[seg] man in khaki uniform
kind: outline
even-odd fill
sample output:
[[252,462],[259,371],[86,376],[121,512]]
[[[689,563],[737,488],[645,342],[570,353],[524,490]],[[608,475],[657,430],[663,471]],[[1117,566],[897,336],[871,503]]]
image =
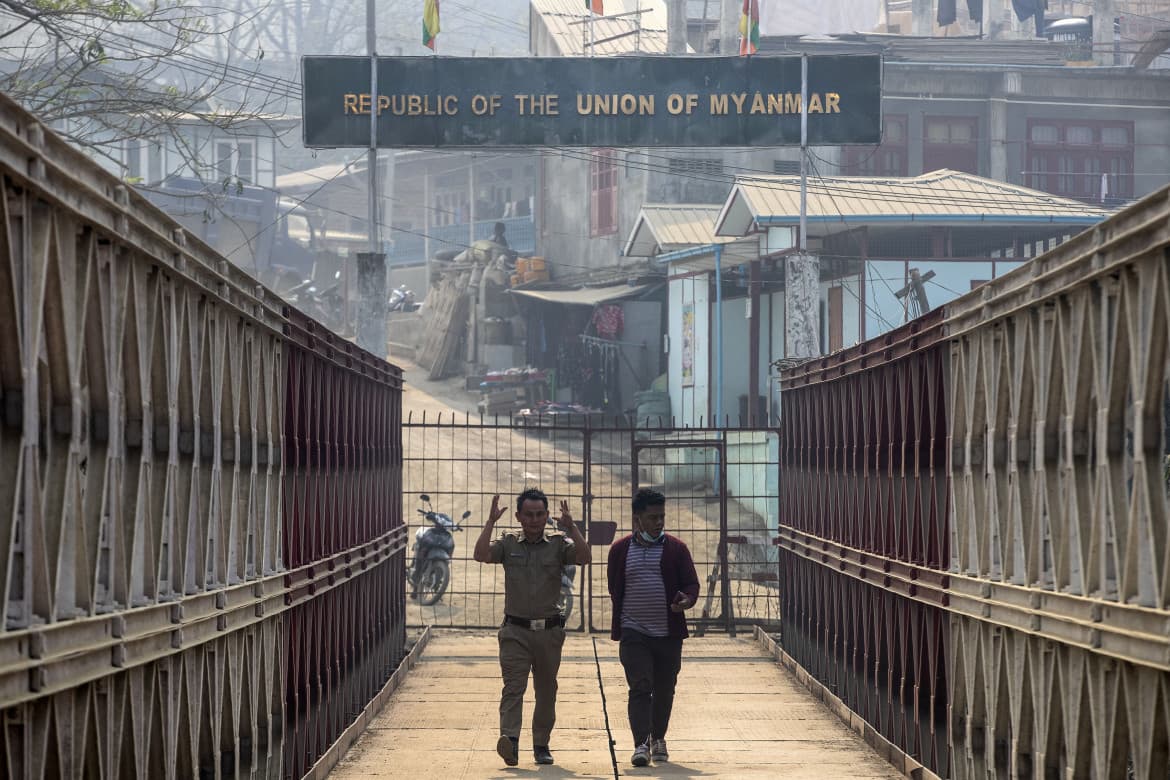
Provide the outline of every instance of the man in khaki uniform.
[[532,727],[534,758],[537,764],[553,764],[548,742],[554,725],[558,673],[565,636],[564,621],[557,608],[563,565],[587,565],[591,559],[591,550],[572,519],[567,502],[562,501],[559,525],[566,533],[549,533],[546,529],[549,515],[547,497],[539,489],[528,489],[518,496],[516,518],[521,527],[520,532],[509,531],[492,540],[494,527],[505,511],[499,504],[500,495],[494,496],[489,517],[475,545],[474,557],[477,562],[503,564],[505,575],[505,618],[498,633],[500,662],[503,681],[500,709],[500,736],[496,749],[508,766],[517,766],[523,702],[530,672],[533,678],[535,705]]

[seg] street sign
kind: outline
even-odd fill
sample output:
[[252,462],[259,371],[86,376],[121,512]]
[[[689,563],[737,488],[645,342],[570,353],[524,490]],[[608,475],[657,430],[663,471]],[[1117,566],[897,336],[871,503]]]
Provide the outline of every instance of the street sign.
[[[801,57],[672,57],[658,56],[570,58],[379,57],[376,99],[369,94],[370,60],[362,57],[310,56],[302,60],[304,144],[316,148],[369,147],[370,111],[378,110],[378,146],[390,148],[433,147],[658,147],[783,146],[800,144]],[[881,140],[881,57],[876,55],[809,55],[808,78],[808,141],[809,145],[876,144]]]

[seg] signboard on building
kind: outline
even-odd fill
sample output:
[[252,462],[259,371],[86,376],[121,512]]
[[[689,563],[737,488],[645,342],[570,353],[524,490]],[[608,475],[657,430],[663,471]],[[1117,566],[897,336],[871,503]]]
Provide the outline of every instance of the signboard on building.
[[[369,147],[370,111],[378,111],[378,146],[387,148],[436,147],[658,147],[783,146],[800,144],[801,60],[800,56],[527,58],[408,57],[378,58],[378,96],[370,95],[370,61],[365,57],[311,56],[302,59],[304,144],[316,148]],[[810,55],[808,71],[808,140],[810,145],[871,144],[880,143],[882,62],[879,55]]]

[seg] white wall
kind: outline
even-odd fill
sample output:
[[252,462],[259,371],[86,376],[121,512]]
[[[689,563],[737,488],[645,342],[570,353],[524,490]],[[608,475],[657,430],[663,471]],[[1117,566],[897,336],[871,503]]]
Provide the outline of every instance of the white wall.
[[779,473],[778,468],[779,440],[777,435],[760,431],[738,432],[730,431],[726,433],[727,471],[727,487],[735,501],[766,520],[766,527],[774,532],[778,528],[779,506]]
[[[710,386],[708,348],[710,342],[708,308],[708,290],[707,277],[703,275],[669,280],[669,341],[668,368],[672,415],[680,426],[697,426],[701,418],[705,423],[709,420],[708,393]],[[684,347],[682,322],[684,306],[688,304],[693,304],[695,321],[694,326],[695,343],[692,348],[694,359],[694,386],[683,387],[682,364]],[[674,273],[680,273],[683,269],[675,268]]]

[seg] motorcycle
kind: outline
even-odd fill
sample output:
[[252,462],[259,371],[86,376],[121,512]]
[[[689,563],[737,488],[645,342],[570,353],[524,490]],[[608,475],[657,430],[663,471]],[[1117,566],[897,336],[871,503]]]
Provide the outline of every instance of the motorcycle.
[[388,307],[389,311],[411,312],[416,311],[419,307],[415,299],[415,293],[404,285],[402,285],[393,290],[388,302]]
[[[426,506],[417,510],[431,526],[420,528],[416,533],[412,551],[414,558],[408,574],[411,590],[411,600],[417,600],[424,606],[431,606],[439,601],[447,589],[450,579],[450,561],[455,545],[452,532],[464,530],[449,515],[435,511],[427,494],[422,494],[418,497]],[[465,520],[471,516],[471,511],[465,511],[460,519]]]
[[[560,592],[557,602],[557,607],[563,618],[565,625],[568,625],[574,602],[573,588],[577,566],[572,564],[562,566]],[[557,525],[550,516],[548,523],[556,529]]]

